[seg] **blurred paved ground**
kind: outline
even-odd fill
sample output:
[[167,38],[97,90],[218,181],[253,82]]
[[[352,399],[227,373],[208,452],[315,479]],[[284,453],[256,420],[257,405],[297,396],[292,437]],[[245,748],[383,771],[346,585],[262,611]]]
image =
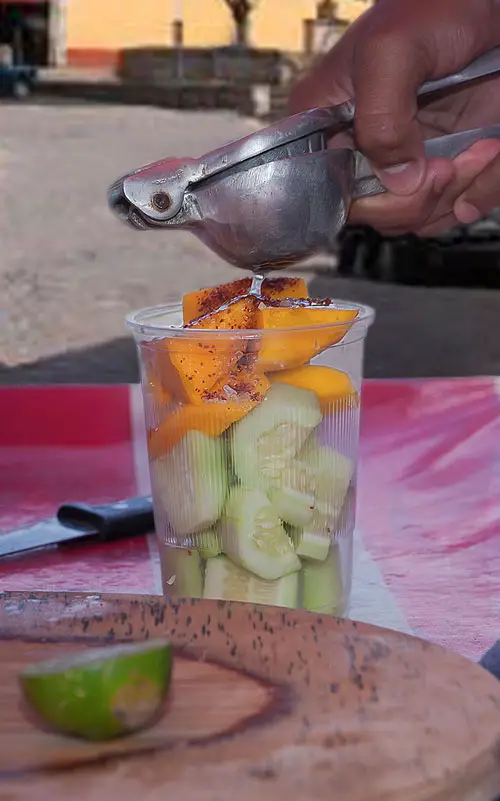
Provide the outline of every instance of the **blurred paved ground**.
[[[123,317],[130,308],[161,302],[198,286],[228,280],[237,275],[188,234],[139,233],[129,230],[111,217],[105,203],[106,188],[121,172],[167,155],[197,154],[255,129],[255,124],[228,113],[195,113],[133,107],[51,104],[0,106],[0,383],[69,381],[84,382],[131,381],[137,377],[134,348],[124,331]],[[500,374],[500,295],[499,291],[404,287],[336,279],[319,265],[316,275],[308,271],[313,295],[335,295],[375,305],[378,318],[369,338],[366,371],[369,376]]]
[[158,302],[205,283],[229,278],[234,272],[207,251],[191,235],[178,233],[166,236],[136,232],[117,222],[106,208],[106,189],[115,178],[132,168],[169,155],[195,155],[249,132],[253,124],[229,113],[183,113],[151,108],[81,104],[1,105],[0,144],[0,362],[12,365],[52,355],[70,348],[99,344],[124,333],[123,317],[131,308]]

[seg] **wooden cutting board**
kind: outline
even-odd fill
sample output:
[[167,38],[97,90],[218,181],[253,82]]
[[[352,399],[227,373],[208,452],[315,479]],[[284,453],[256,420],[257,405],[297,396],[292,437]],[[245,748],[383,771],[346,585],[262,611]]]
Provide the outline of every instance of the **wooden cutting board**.
[[[500,684],[483,669],[454,654],[406,635],[362,624],[279,609],[213,601],[186,601],[176,604],[151,596],[105,596],[78,594],[0,593],[0,800],[107,801],[292,801],[493,801],[500,792]],[[43,732],[34,726],[22,709],[16,676],[25,664],[96,644],[168,636],[177,647],[172,690],[165,716],[155,727],[138,735],[105,744],[92,744]]]

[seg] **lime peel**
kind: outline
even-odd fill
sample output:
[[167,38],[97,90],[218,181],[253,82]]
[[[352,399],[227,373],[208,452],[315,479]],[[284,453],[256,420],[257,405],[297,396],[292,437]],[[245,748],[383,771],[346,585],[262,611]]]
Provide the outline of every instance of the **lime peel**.
[[161,640],[104,647],[67,655],[27,667],[18,677],[24,698],[39,719],[56,731],[92,740],[107,740],[135,732],[155,723],[162,710],[170,684],[172,665],[172,649],[168,642]]

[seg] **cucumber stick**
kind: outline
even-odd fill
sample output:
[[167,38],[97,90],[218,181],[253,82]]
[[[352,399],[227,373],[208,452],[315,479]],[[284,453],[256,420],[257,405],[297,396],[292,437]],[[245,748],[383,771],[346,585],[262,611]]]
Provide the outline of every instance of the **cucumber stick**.
[[220,547],[214,545],[214,547],[203,548],[199,548],[198,552],[202,560],[205,560],[217,557],[219,555],[223,552]]
[[316,500],[314,493],[308,492],[301,484],[296,465],[293,466],[285,469],[280,475],[279,481],[280,487],[268,490],[268,497],[274,509],[282,521],[292,526],[305,527],[312,522]]
[[234,562],[260,578],[271,581],[299,570],[301,566],[290,539],[284,528],[282,523],[263,490],[234,487],[229,493],[221,523],[221,531],[222,549]]
[[188,432],[178,444],[167,454],[153,461],[150,466],[152,488],[156,503],[163,509],[174,534],[181,538],[195,534],[211,527],[220,516],[228,488],[227,456],[223,439],[209,437],[201,432],[192,430]]
[[161,553],[163,582],[165,592],[181,598],[203,598],[203,582],[202,561],[199,553],[195,550],[167,546],[163,546]]
[[273,581],[267,581],[259,578],[243,569],[224,556],[218,556],[207,561],[206,567],[204,591],[203,597],[207,599],[229,600],[259,604],[266,604],[284,607],[294,608],[298,606],[299,572],[292,573]]
[[218,522],[216,525],[204,532],[201,532],[196,535],[197,545],[197,549],[202,560],[216,557],[222,553],[220,533],[220,525]]
[[326,504],[332,513],[338,514],[344,502],[350,482],[354,474],[355,463],[335,449],[325,445],[319,445],[315,435],[308,438],[299,455],[299,459],[305,461],[312,469],[315,491],[319,501]]
[[267,489],[285,467],[297,454],[311,431],[321,422],[322,416],[319,402],[315,393],[308,390],[296,388],[285,384],[275,384],[268,391],[263,401],[241,420],[232,426],[230,437],[232,464],[235,472],[243,485],[251,489],[260,488]]
[[354,463],[332,448],[318,445],[313,434],[301,450],[296,459],[284,468],[274,480],[273,485],[269,492],[269,497],[281,519],[294,527],[312,527],[319,535],[323,529],[325,535],[333,533],[354,471]]
[[336,614],[340,616],[343,614],[343,586],[340,562],[339,547],[333,544],[325,561],[308,561],[304,560],[302,574],[302,605],[304,609],[313,612],[325,614]]
[[307,559],[322,562],[326,560],[329,554],[330,547],[333,547],[331,537],[320,530],[315,530],[314,526],[301,528],[291,528],[290,533],[297,555],[302,559]]

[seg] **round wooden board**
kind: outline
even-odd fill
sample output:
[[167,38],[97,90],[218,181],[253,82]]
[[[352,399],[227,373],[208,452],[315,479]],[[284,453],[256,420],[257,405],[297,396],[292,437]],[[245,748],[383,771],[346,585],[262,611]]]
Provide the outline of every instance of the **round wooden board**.
[[[213,601],[184,601],[176,604],[151,596],[105,596],[78,594],[0,593],[0,800],[107,801],[113,797],[125,801],[165,801],[328,801],[493,801],[500,792],[500,684],[484,670],[461,657],[415,638],[362,624],[279,609]],[[171,697],[165,717],[151,730],[107,744],[91,744],[37,730],[23,711],[16,679],[19,668],[31,662],[94,644],[168,636],[177,648]]]

